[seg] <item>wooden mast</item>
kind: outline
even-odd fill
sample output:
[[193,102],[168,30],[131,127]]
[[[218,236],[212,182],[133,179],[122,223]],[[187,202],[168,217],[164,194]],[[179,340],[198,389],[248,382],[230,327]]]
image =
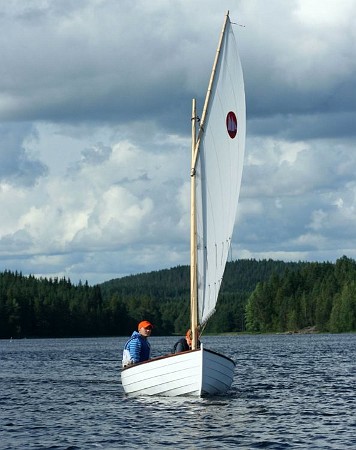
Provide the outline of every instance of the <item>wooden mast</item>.
[[[191,176],[191,207],[190,230],[190,303],[191,319],[192,341],[192,348],[194,351],[197,347],[198,335],[198,313],[197,290],[197,247],[196,240],[197,242],[196,223],[196,196],[195,177],[196,179],[195,169],[192,169]],[[192,103],[192,162],[193,165],[195,151],[196,141],[196,100],[193,98]]]
[[198,299],[197,276],[197,235],[196,212],[196,164],[199,151],[199,147],[202,135],[204,131],[204,124],[215,76],[216,68],[218,63],[223,40],[227,23],[229,19],[229,11],[227,11],[220,37],[206,96],[201,120],[199,129],[198,138],[196,135],[196,102],[193,98],[192,105],[192,147],[191,192],[191,236],[190,240],[191,244],[190,268],[190,291],[192,344],[192,350],[197,349],[198,343]]
[[211,93],[214,81],[216,69],[219,59],[222,44],[226,28],[227,23],[229,19],[229,11],[227,11],[224,22],[220,37],[213,67],[210,79],[206,96],[202,115],[200,125],[198,136],[196,142],[192,164],[192,171],[195,170],[197,158],[198,157],[200,141],[204,132],[204,127],[206,115],[208,108],[210,100]]

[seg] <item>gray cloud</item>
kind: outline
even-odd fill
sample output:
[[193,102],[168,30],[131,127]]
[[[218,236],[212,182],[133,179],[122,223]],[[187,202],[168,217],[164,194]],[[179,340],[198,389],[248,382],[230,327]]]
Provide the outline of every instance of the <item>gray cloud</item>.
[[105,146],[101,143],[97,143],[94,147],[87,149],[83,150],[82,154],[83,162],[88,164],[92,164],[93,165],[102,163],[108,159],[109,159],[112,152],[111,148],[107,146]]
[[27,124],[22,124],[16,125],[10,124],[0,125],[0,180],[5,181],[6,183],[23,186],[32,186],[38,178],[47,174],[49,170],[42,162],[28,154],[24,146],[24,141],[33,135],[34,131],[32,126]]

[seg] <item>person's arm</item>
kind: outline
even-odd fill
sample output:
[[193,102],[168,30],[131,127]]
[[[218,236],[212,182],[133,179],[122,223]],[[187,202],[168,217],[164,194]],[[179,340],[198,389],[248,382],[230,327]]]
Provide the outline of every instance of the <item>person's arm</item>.
[[137,339],[132,339],[128,346],[128,349],[130,353],[131,358],[134,363],[136,363],[140,362],[141,344],[140,339],[136,338]]

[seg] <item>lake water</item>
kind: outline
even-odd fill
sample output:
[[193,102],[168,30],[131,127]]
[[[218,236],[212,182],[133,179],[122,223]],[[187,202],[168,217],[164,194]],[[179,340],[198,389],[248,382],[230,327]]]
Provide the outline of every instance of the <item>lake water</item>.
[[[117,449],[121,448],[230,449],[356,449],[355,387],[356,335],[286,335],[206,337],[202,339],[206,346],[232,357],[238,363],[231,391],[227,396],[206,399],[125,398],[120,382],[120,361],[124,338],[28,340],[0,341],[0,449]],[[167,353],[175,341],[172,337],[151,337],[153,356]]]

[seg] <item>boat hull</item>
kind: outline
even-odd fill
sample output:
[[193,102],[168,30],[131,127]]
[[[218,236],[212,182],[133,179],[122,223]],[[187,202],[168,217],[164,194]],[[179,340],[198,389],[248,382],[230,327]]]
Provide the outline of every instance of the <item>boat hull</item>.
[[122,385],[126,394],[130,396],[168,396],[172,397],[181,396],[197,396],[195,397],[223,394],[227,392],[231,386],[233,379],[235,364],[233,361],[225,356],[207,349],[202,348],[199,350],[194,350],[157,358],[122,369],[121,376]]

